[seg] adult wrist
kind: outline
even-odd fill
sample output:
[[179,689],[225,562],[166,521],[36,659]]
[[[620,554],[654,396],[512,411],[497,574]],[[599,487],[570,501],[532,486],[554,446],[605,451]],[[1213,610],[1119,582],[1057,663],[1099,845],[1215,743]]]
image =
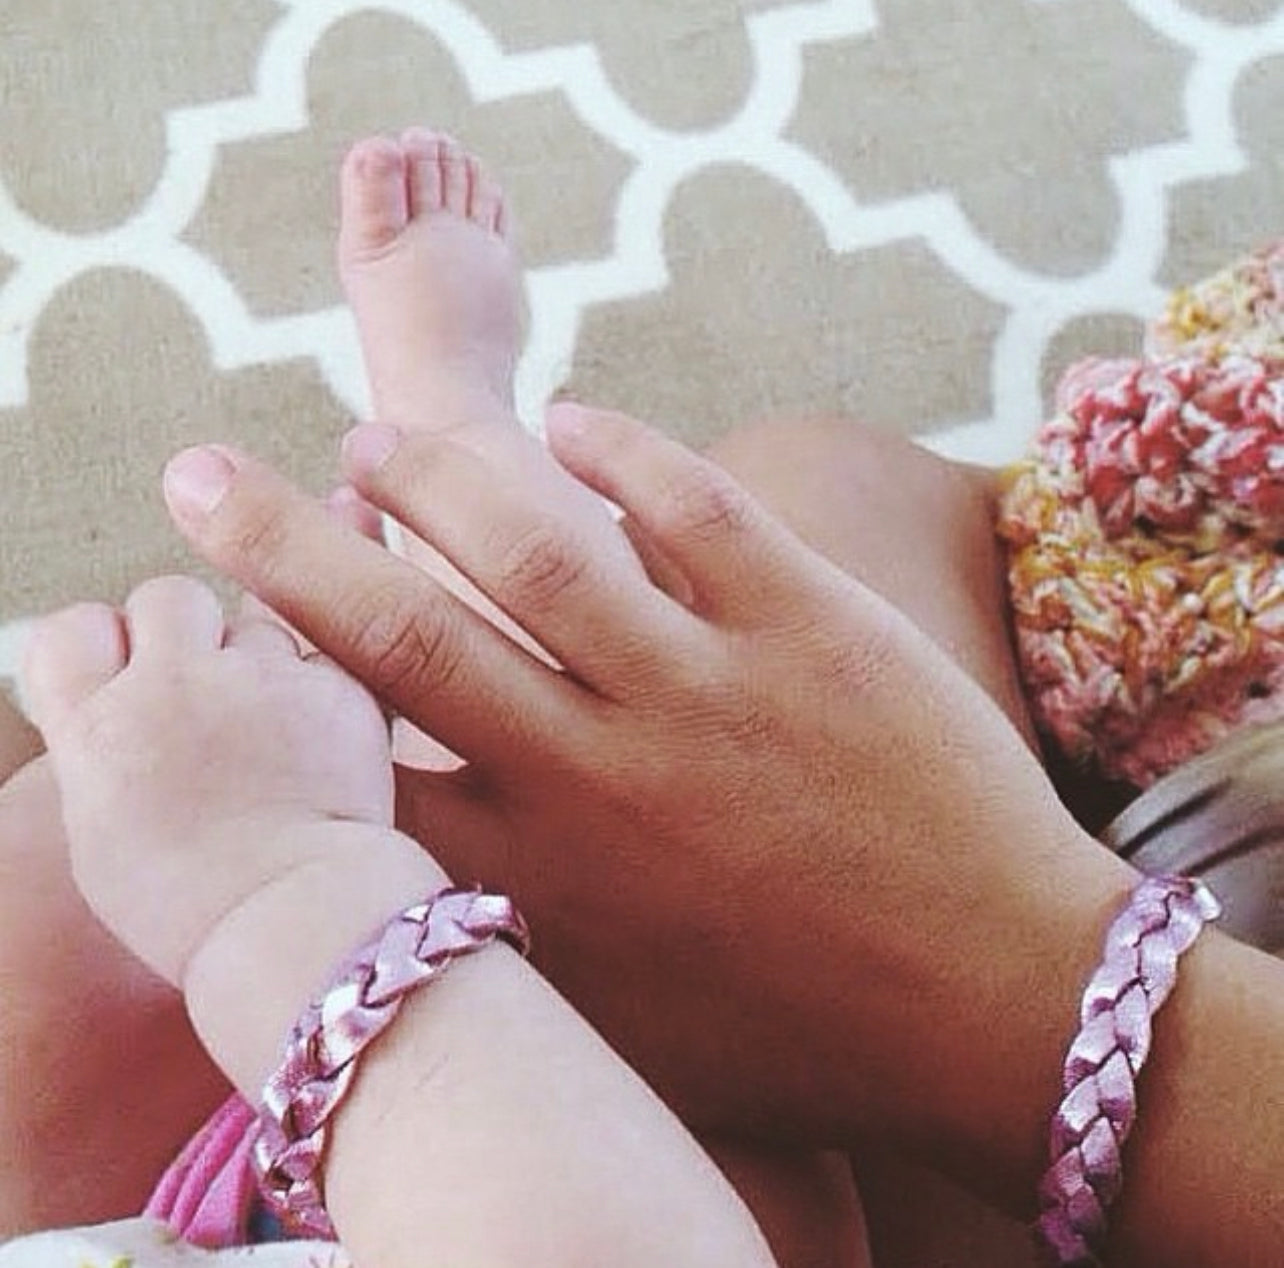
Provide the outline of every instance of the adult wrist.
[[1176,987],[1156,1024],[1155,1045],[1140,1087],[1138,1124],[1126,1153],[1127,1182],[1114,1209],[1108,1246],[1109,1261],[1155,1267],[1179,1261],[1190,1268],[1238,1263],[1270,1263],[1284,1236],[1284,1193],[1278,1181],[1278,1162],[1284,1155],[1284,1127],[1271,1111],[1284,1077],[1284,968],[1277,959],[1236,941],[1214,928],[1207,930],[1183,960]]
[[1110,1224],[1111,1209],[1125,1181],[1124,1149],[1138,1117],[1138,1080],[1155,1045],[1155,1019],[1177,984],[1180,961],[1209,923],[1221,917],[1221,904],[1202,881],[1180,876],[1146,877],[1137,885],[1105,934],[1100,962],[1085,988],[1079,1010],[1079,1027],[1068,1048],[1063,1068],[1062,1097],[1050,1121],[1049,1164],[1039,1186],[1040,1214],[1035,1231],[1058,1264],[1099,1268]]
[[924,1043],[935,1043],[935,1060],[921,1091],[920,1120],[910,1131],[931,1161],[1021,1219],[1033,1217],[1038,1183],[1047,1162],[1048,1121],[1061,1095],[1062,1062],[1074,1032],[1082,990],[1100,959],[1102,936],[1140,877],[1078,829],[1061,834],[1056,850],[1044,853],[1039,867],[1014,876],[1005,893],[987,895],[990,906],[970,936],[961,938],[951,957],[939,948],[948,976],[938,984],[929,1008],[944,1024],[932,1038],[928,1012],[923,1016]]

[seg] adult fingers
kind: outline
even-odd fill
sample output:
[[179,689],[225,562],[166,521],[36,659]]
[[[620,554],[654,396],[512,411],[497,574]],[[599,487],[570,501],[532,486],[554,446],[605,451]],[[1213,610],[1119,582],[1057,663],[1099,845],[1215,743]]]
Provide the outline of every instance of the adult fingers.
[[363,682],[386,703],[470,761],[509,767],[515,759],[559,751],[565,736],[573,734],[588,698],[576,687],[514,645],[422,573],[346,527],[264,465],[234,451],[207,447],[178,454],[165,471],[165,493],[172,517],[196,550],[212,565],[253,592],[307,639]]
[[622,699],[645,692],[696,653],[701,630],[688,613],[650,583],[626,539],[600,511],[601,530],[587,526],[566,500],[566,479],[543,454],[544,471],[525,457],[528,440],[514,437],[510,448],[480,452],[476,442],[460,434],[403,433],[377,424],[356,429],[344,445],[346,473],[367,499],[382,507],[441,552],[493,602],[554,656],[567,672],[607,698]]
[[349,485],[341,485],[331,492],[326,501],[327,508],[340,522],[373,541],[384,544],[384,525],[379,510],[368,503]]
[[549,408],[546,431],[553,454],[577,479],[618,504],[625,511],[636,539],[649,538],[654,552],[686,579],[693,609],[718,624],[758,624],[797,609],[801,586],[800,564],[806,555],[797,540],[720,467],[653,429],[622,414],[562,403]]
[[[374,541],[383,543],[382,519],[378,511],[363,500],[349,486],[341,485],[332,491],[325,501],[326,508],[338,522]],[[240,599],[237,627],[262,624],[274,625],[286,632],[299,652],[307,656],[315,651],[314,646],[266,604],[250,591],[244,591]]]

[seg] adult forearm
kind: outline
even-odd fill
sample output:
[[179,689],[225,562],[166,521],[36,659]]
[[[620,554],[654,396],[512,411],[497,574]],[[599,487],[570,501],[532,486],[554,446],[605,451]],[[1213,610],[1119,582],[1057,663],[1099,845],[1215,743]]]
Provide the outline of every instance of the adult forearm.
[[[1038,1181],[1047,1165],[1050,1118],[1061,1094],[1061,1064],[1076,1029],[1080,996],[1101,955],[1103,935],[1136,877],[1086,838],[1068,847],[1057,874],[1031,879],[1026,902],[1011,907],[1008,937],[994,940],[989,956],[941,957],[941,978],[902,1013],[907,1068],[888,1077],[889,1096],[903,1127],[899,1142],[1021,1218],[1034,1219]],[[1284,1089],[1284,964],[1208,929],[1179,963],[1176,991],[1156,1016],[1152,1052],[1138,1079],[1138,1119],[1123,1153],[1123,1193],[1111,1212],[1111,1252],[1121,1264],[1194,1267],[1273,1262],[1284,1239],[1284,1126],[1273,1111]]]

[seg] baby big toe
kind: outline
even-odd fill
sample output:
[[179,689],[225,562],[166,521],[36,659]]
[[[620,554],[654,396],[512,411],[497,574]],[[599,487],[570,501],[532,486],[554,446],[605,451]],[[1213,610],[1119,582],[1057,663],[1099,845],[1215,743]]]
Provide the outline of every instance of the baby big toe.
[[30,635],[23,670],[23,686],[36,722],[47,735],[57,730],[64,717],[117,676],[129,661],[129,646],[122,617],[115,608],[99,603],[84,603],[63,610],[40,621]]
[[226,625],[222,605],[216,595],[206,586],[189,577],[167,576],[148,581],[136,588],[125,604],[133,659],[151,658],[172,660],[219,649],[224,643]]
[[349,152],[344,162],[340,179],[341,209],[340,257],[363,257],[385,250],[407,226],[409,215],[407,157],[395,142],[377,137],[358,142]]

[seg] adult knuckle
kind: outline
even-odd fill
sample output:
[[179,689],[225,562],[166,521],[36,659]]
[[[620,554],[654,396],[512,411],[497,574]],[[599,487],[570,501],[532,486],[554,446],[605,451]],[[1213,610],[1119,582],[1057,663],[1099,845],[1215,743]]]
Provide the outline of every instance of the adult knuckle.
[[588,558],[578,547],[572,536],[553,523],[544,523],[531,528],[520,535],[507,549],[500,570],[500,586],[504,598],[525,610],[547,610],[584,582],[589,566]]
[[379,695],[394,699],[402,697],[429,680],[438,689],[454,679],[460,668],[454,624],[444,605],[412,604],[394,600],[387,603],[374,603],[364,616],[358,619],[353,639],[356,657],[369,684]]
[[707,732],[718,737],[726,752],[738,752],[770,750],[781,741],[786,729],[782,702],[768,684],[757,684],[739,672],[710,676],[703,688],[693,696],[694,707],[698,709],[702,725]]
[[896,642],[883,621],[868,620],[851,630],[849,637],[813,638],[808,657],[812,677],[822,695],[829,697],[843,697],[862,694],[890,677],[896,678],[902,660]]
[[271,564],[283,554],[287,544],[289,533],[288,517],[282,509],[271,504],[250,503],[241,506],[237,514],[226,525],[222,534],[222,549],[231,557],[256,565]]

